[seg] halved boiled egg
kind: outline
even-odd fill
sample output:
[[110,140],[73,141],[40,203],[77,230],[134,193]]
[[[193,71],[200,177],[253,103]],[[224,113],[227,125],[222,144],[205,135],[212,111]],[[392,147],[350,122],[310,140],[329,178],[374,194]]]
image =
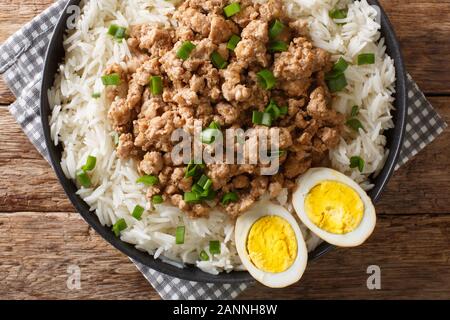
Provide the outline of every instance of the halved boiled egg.
[[283,207],[272,203],[268,201],[261,201],[244,214],[237,219],[235,229],[235,241],[238,253],[242,262],[248,271],[256,280],[269,287],[276,288],[280,288],[288,286],[298,281],[304,273],[307,263],[308,256],[307,249],[304,239],[298,224],[294,217]]
[[297,189],[294,191],[292,200],[293,206],[300,219],[312,232],[325,241],[336,246],[347,247],[353,247],[362,244],[371,234],[375,228],[376,220],[376,216],[375,209],[369,197],[363,189],[353,180],[340,172],[327,168],[314,168],[309,170],[298,179],[297,184]]

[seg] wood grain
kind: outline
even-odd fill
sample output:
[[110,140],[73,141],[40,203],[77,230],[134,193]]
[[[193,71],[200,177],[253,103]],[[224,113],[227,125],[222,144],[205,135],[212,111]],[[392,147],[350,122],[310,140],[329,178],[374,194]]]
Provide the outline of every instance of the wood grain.
[[[433,0],[381,0],[380,2],[391,20],[402,48],[407,68],[424,92],[432,94],[450,94],[450,74],[447,67],[450,54],[450,0],[441,1]],[[4,41],[24,24],[54,1],[48,0],[38,1],[16,0],[9,0],[0,2],[0,42]],[[9,104],[15,99],[4,83],[0,81],[0,104]]]
[[[0,296],[5,299],[160,299],[129,260],[99,237],[76,213],[49,213],[21,212],[0,214]],[[242,293],[241,299],[298,299],[321,298],[337,299],[368,298],[427,298],[450,299],[450,270],[448,266],[450,255],[450,216],[446,215],[382,216],[370,241],[361,247],[350,249],[337,249],[309,265],[305,274],[298,284],[286,289],[276,290],[257,285]],[[369,291],[366,286],[367,275],[366,270],[369,265],[378,265],[381,269],[381,290]],[[68,268],[72,264],[81,268],[81,290],[71,290],[67,289]]]

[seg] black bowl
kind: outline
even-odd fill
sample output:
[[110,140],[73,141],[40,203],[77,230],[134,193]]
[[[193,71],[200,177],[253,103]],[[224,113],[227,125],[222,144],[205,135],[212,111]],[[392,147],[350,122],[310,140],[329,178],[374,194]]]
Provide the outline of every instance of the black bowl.
[[[153,269],[166,274],[187,280],[214,283],[233,283],[250,282],[254,279],[246,272],[240,272],[222,273],[216,276],[205,273],[193,266],[188,266],[182,269],[165,263],[144,252],[138,250],[133,246],[122,241],[114,235],[110,228],[101,225],[96,215],[89,211],[89,207],[76,193],[77,189],[74,183],[65,177],[60,164],[62,150],[61,146],[55,146],[50,137],[49,118],[51,112],[48,100],[48,89],[52,87],[59,64],[63,61],[65,54],[62,43],[66,28],[66,21],[73,11],[67,10],[69,5],[78,5],[81,0],[70,0],[56,26],[48,48],[42,76],[41,98],[41,117],[46,143],[53,167],[60,182],[74,206],[91,227],[116,248],[134,260]],[[390,153],[383,170],[372,182],[376,185],[369,194],[374,203],[378,200],[394,169],[401,149],[407,111],[406,99],[405,73],[400,48],[392,27],[384,11],[381,8],[381,18],[382,34],[386,41],[387,53],[394,59],[397,79],[396,84],[395,109],[394,116],[395,128],[387,132],[388,146]],[[330,250],[333,246],[323,243],[308,255],[310,260],[316,259]],[[369,3],[380,6],[378,1],[374,0]]]

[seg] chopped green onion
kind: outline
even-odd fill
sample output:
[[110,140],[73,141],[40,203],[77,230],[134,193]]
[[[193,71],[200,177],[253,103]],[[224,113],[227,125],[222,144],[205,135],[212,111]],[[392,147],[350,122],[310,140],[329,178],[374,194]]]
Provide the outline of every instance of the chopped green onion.
[[241,8],[239,3],[237,2],[233,3],[232,3],[224,7],[224,12],[225,16],[229,18],[236,14],[240,12]]
[[263,114],[263,118],[262,119],[261,124],[265,126],[271,126],[272,124],[272,115],[269,113],[264,112]]
[[219,69],[223,69],[227,67],[228,63],[217,51],[214,51],[211,55],[210,57],[212,62],[215,67]]
[[119,40],[124,39],[126,36],[126,28],[122,27],[119,27],[116,32],[115,34],[115,38]]
[[273,41],[269,43],[269,51],[272,52],[284,52],[288,50],[288,44],[282,41]]
[[209,259],[209,255],[203,250],[202,250],[199,255],[200,260],[203,261],[208,261]]
[[355,104],[352,108],[351,113],[351,117],[356,117],[359,113],[359,107],[356,105]]
[[158,95],[162,93],[163,91],[163,85],[162,78],[159,76],[152,76],[150,79],[150,81],[151,91],[153,95]]
[[287,115],[288,113],[288,107],[286,106],[282,106],[284,107],[280,107],[280,114],[283,115]]
[[241,39],[240,37],[234,34],[233,34],[229,40],[227,44],[227,49],[234,51],[234,50],[237,46]]
[[120,41],[126,37],[126,30],[128,30],[124,27],[119,26],[114,24],[111,24],[107,32],[108,34],[112,36],[116,39]]
[[221,129],[220,124],[215,121],[212,121],[210,125],[209,124],[209,128],[213,129],[217,129],[219,130]]
[[209,250],[212,255],[215,254],[220,254],[221,252],[221,246],[219,241],[215,240],[214,241],[210,241],[209,246]]
[[97,99],[101,97],[101,93],[93,93],[92,96],[92,98]]
[[87,164],[83,165],[81,169],[86,172],[94,169],[96,165],[96,157],[94,156],[89,155],[86,161],[86,163]]
[[271,100],[268,106],[266,107],[265,112],[271,114],[273,119],[276,120],[281,115],[281,111],[280,109],[274,100],[271,99]]
[[204,169],[204,164],[195,164],[193,160],[191,160],[186,169],[185,178],[193,177],[196,176],[201,173],[201,170]]
[[333,19],[345,19],[347,16],[347,9],[337,9],[329,12],[329,16]]
[[120,236],[120,232],[126,229],[127,228],[127,224],[125,220],[123,218],[118,220],[117,221],[113,226],[112,229],[114,233],[117,237]]
[[203,190],[207,190],[211,187],[212,183],[212,180],[205,175],[202,175],[200,179],[198,180],[197,185],[199,185]]
[[352,156],[350,160],[350,168],[359,168],[357,169],[361,172],[363,172],[365,164],[364,160],[361,157],[357,156]]
[[177,57],[183,60],[187,60],[189,57],[191,53],[195,48],[196,47],[193,43],[189,41],[185,41],[181,46],[177,52]]
[[239,197],[238,197],[237,193],[233,192],[228,192],[230,193],[226,193],[222,198],[221,202],[223,205],[227,205],[231,202],[235,202],[238,201]]
[[348,67],[348,62],[347,64],[346,60],[341,57],[339,59],[334,65],[332,69],[335,74],[343,73]]
[[264,89],[269,90],[273,88],[276,84],[276,79],[271,71],[267,69],[264,69],[257,73],[257,74],[259,81],[260,84]]
[[178,226],[176,230],[176,244],[184,244],[185,238],[185,226]]
[[263,116],[263,112],[255,111],[253,111],[252,118],[252,123],[254,124],[261,125]]
[[115,35],[119,27],[118,25],[113,24],[111,25],[110,26],[107,32],[107,33],[112,36],[116,36]]
[[192,190],[191,191],[196,193],[201,196],[204,191],[203,186],[202,188],[199,184],[195,184],[192,186]]
[[152,203],[155,204],[160,204],[164,202],[163,197],[160,195],[154,195],[152,198]]
[[201,132],[201,139],[202,143],[209,144],[213,143],[215,141],[215,137],[221,134],[221,131],[217,129],[207,128]]
[[114,85],[120,85],[121,81],[119,74],[115,73],[111,73],[113,74],[106,75],[101,77],[102,82],[105,86]]
[[139,205],[136,205],[134,209],[133,210],[132,215],[135,219],[140,220],[141,220],[142,215],[145,209]]
[[346,121],[346,125],[357,132],[358,132],[360,128],[363,129],[364,129],[363,126],[359,120],[355,118],[351,118]]
[[77,172],[77,180],[81,186],[86,187],[84,188],[89,188],[91,185],[91,181],[88,175],[84,170],[81,170]]
[[183,198],[186,203],[195,203],[200,201],[201,199],[201,195],[199,193],[191,191],[192,192],[185,192],[184,194],[184,198]]
[[285,25],[278,19],[274,21],[269,30],[269,37],[272,39],[276,38],[279,34],[281,34],[285,27]]
[[151,186],[155,185],[159,183],[159,179],[155,176],[149,175],[146,175],[142,176],[136,180],[136,183],[142,183],[147,186]]
[[364,53],[366,54],[362,54],[358,55],[357,60],[358,65],[367,65],[374,64],[375,62],[375,54],[371,53]]
[[119,236],[121,231],[125,230],[127,228],[127,224],[124,218],[121,219],[117,220],[115,224],[113,225],[112,229],[116,236]]
[[334,93],[343,90],[347,85],[347,81],[344,74],[341,74],[333,78],[327,80],[327,84],[331,92]]

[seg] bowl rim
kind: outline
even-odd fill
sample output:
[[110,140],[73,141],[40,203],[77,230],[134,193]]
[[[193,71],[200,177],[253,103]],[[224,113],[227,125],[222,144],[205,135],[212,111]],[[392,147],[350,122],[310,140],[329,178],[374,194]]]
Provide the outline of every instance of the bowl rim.
[[[40,113],[45,141],[52,166],[65,192],[77,211],[94,230],[114,247],[126,255],[133,261],[170,276],[190,281],[214,283],[246,283],[255,281],[247,271],[233,271],[229,273],[223,272],[218,275],[212,275],[204,272],[194,266],[187,266],[182,269],[158,259],[154,259],[152,255],[137,249],[132,245],[122,241],[114,235],[110,228],[102,226],[95,213],[89,211],[89,207],[76,193],[77,189],[74,183],[64,175],[60,164],[62,149],[60,145],[55,146],[51,138],[49,120],[51,113],[48,98],[48,91],[53,85],[56,72],[65,54],[62,45],[63,36],[66,31],[66,20],[70,16],[68,7],[79,4],[80,0],[69,0],[56,24],[46,53],[42,75],[40,98]],[[379,6],[381,15],[381,33],[386,42],[387,52],[394,61],[396,74],[395,113],[395,127],[390,130],[390,151],[384,167],[375,180],[375,186],[368,194],[374,202],[378,201],[382,192],[393,173],[400,153],[404,135],[407,111],[406,96],[406,76],[400,47],[392,26],[382,7],[377,0],[367,0],[370,4]],[[315,260],[335,247],[323,241],[316,249],[309,253],[309,261]]]

